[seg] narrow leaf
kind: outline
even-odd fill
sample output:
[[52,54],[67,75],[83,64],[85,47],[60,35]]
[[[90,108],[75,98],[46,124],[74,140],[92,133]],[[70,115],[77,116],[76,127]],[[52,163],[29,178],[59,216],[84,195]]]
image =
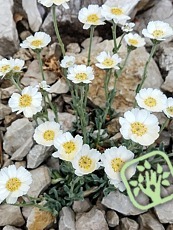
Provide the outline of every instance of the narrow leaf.
[[142,172],[146,169],[141,165],[137,166],[138,171]]
[[144,177],[140,174],[138,178],[138,182],[141,183],[144,181]]
[[129,184],[134,187],[136,187],[138,183],[137,181],[133,180],[134,181],[130,181]]
[[144,165],[146,169],[151,169],[151,167],[150,163],[146,160],[145,159]]
[[171,183],[167,180],[164,180],[160,183],[165,186],[169,186],[170,184]]
[[171,172],[164,172],[162,178],[165,179],[169,177],[170,173]]
[[133,190],[134,195],[137,196],[138,196],[140,189],[141,188],[137,187]]
[[163,170],[162,166],[158,163],[157,166],[157,173],[161,174],[163,171]]

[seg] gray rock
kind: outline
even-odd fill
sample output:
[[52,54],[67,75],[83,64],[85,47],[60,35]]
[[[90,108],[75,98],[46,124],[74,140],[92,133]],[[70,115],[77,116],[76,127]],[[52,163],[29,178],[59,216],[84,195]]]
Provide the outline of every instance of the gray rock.
[[32,148],[27,156],[27,168],[31,168],[32,169],[38,167],[49,155],[50,154],[49,151],[50,148],[47,147],[42,145],[34,145],[34,147]]
[[156,214],[158,218],[161,223],[173,223],[173,208],[172,210],[173,204],[173,200],[170,201],[160,205],[158,205],[155,207],[154,208]]
[[172,224],[168,226],[166,230],[173,230],[173,225]]
[[21,213],[20,207],[14,206],[13,205],[1,204],[0,207],[0,226],[10,225],[19,226],[19,227],[22,226],[25,222],[25,221]]
[[165,82],[162,84],[161,89],[163,89],[164,90],[172,93],[173,91],[173,83],[172,85],[173,79],[173,70],[170,70],[167,76],[166,77]]
[[0,46],[0,54],[3,56],[10,56],[14,54],[17,50],[19,46],[19,43],[18,36],[15,23],[13,19],[13,15],[12,11],[13,5],[13,0],[9,0],[3,1],[5,0],[0,0],[0,40],[0,44],[4,44]]
[[164,41],[166,42],[162,42],[159,46],[159,50],[158,55],[159,64],[160,68],[164,70],[164,71],[168,71],[173,70],[173,49],[172,45],[173,45],[171,41],[170,42]]
[[17,92],[19,92],[17,88],[16,90],[16,88],[14,85],[6,88],[4,88],[0,89],[1,99],[7,99],[15,92],[19,93]]
[[10,107],[0,103],[0,120],[4,119],[7,114],[8,116],[11,112],[11,108]]
[[59,228],[59,230],[76,230],[75,223],[75,217],[74,212],[70,209],[72,208],[67,207],[63,207],[60,213]]
[[11,155],[25,143],[26,141],[27,140],[33,136],[34,131],[34,127],[33,127],[31,122],[26,118],[21,118],[23,119],[19,119],[13,122],[10,127],[7,128],[7,131],[4,137],[4,140],[3,147],[6,153],[7,153],[10,155]]
[[145,213],[145,214],[139,216],[138,221],[139,219],[140,229],[141,230],[145,230],[143,229],[150,230],[163,230],[165,229],[162,224],[159,223],[159,222],[154,215],[153,215],[149,213]]
[[106,219],[108,223],[109,227],[114,227],[118,225],[119,225],[119,217],[115,211],[114,211],[108,210],[110,211],[107,211],[106,215]]
[[59,159],[57,158],[55,158],[51,156],[52,157],[49,157],[46,161],[46,165],[50,168],[54,169],[59,170]]
[[8,225],[4,227],[3,230],[22,230],[20,227],[20,229],[13,226]]
[[30,172],[32,175],[33,182],[32,183],[30,188],[28,192],[28,195],[34,197],[38,197],[41,192],[42,192],[49,187],[51,183],[51,179],[49,170],[46,166],[42,166],[38,168],[30,171]]
[[14,152],[11,158],[11,160],[15,160],[22,161],[24,157],[28,154],[33,144],[33,138],[31,137],[32,138],[28,138],[24,144],[18,149]]
[[63,131],[65,132],[72,129],[73,125],[73,121],[74,122],[76,121],[76,117],[73,115],[69,113],[64,112],[62,113],[58,113],[58,119],[60,124]]
[[[125,215],[139,215],[141,213],[147,212],[143,210],[140,210],[134,207],[130,200],[128,196],[126,196],[122,193],[117,190],[117,191],[109,193],[106,197],[103,198],[102,203],[102,204],[108,208],[112,209]],[[144,196],[142,194],[138,197],[140,198],[140,203],[143,204],[143,205],[148,203],[148,199]]]
[[85,198],[87,199],[85,199],[82,201],[74,201],[73,206],[72,207],[75,213],[80,213],[89,211],[92,207],[92,205],[90,201],[88,200],[90,199]]
[[107,230],[109,229],[106,221],[103,212],[99,210],[94,207],[89,211],[89,212],[81,214],[81,215],[76,221],[76,230]]
[[56,94],[63,94],[68,92],[69,90],[69,88],[65,79],[64,78],[60,78],[57,82],[50,87],[49,93]]
[[126,218],[122,218],[120,221],[120,230],[122,229],[123,230],[138,230],[139,228],[139,224],[135,221],[129,218],[125,217]]

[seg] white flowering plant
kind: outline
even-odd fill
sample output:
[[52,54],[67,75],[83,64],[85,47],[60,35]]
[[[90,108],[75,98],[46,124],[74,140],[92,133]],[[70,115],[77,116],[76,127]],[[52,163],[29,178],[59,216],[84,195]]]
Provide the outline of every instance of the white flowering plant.
[[[82,200],[83,198],[92,194],[92,199],[94,199],[102,194],[106,195],[111,191],[118,189],[122,192],[126,191],[120,175],[121,169],[126,162],[131,160],[152,150],[162,148],[164,151],[164,146],[159,146],[156,141],[173,116],[173,97],[167,98],[165,94],[158,89],[148,88],[143,88],[147,75],[147,69],[152,57],[155,53],[157,46],[161,41],[173,35],[173,30],[168,24],[160,21],[149,22],[147,28],[142,31],[144,37],[132,32],[135,24],[127,22],[130,18],[128,14],[131,9],[130,5],[124,6],[115,1],[114,5],[89,5],[88,8],[84,8],[79,11],[79,20],[83,25],[83,29],[90,29],[90,39],[87,59],[86,63],[77,63],[75,57],[66,55],[64,45],[60,35],[56,19],[55,8],[61,5],[67,9],[70,0],[52,1],[54,0],[39,0],[38,2],[47,7],[51,7],[53,16],[53,20],[58,43],[62,53],[62,58],[60,61],[61,70],[66,79],[71,96],[71,108],[76,117],[76,121],[72,130],[64,132],[58,120],[58,110],[56,104],[53,103],[50,96],[50,88],[45,79],[41,54],[42,49],[48,45],[51,41],[51,37],[47,34],[43,32],[37,32],[27,38],[21,43],[21,47],[31,49],[36,53],[39,63],[42,76],[42,81],[35,86],[28,86],[23,89],[20,80],[20,75],[24,66],[24,61],[17,59],[2,59],[0,62],[0,77],[10,79],[13,84],[18,88],[19,93],[13,93],[9,101],[9,105],[13,112],[21,113],[28,118],[35,121],[35,131],[33,137],[36,143],[48,147],[53,157],[58,160],[60,165],[59,169],[51,171],[52,180],[52,184],[40,198],[36,199],[28,197],[28,202],[25,198],[22,202],[17,201],[18,197],[26,195],[32,181],[30,173],[26,170],[22,168],[17,169],[13,166],[1,169],[0,173],[1,203],[6,199],[7,203],[12,203],[21,206],[32,205],[51,212],[56,216],[63,206],[70,205],[76,200]],[[134,99],[134,107],[130,110],[120,115],[113,110],[112,105],[116,95],[117,89],[116,84],[126,66],[130,54],[136,49],[145,45],[145,37],[150,38],[152,42],[152,49],[144,68],[141,82],[136,87],[136,95]],[[94,31],[97,26],[106,24],[107,21],[112,24],[112,34],[114,47],[112,52],[103,51],[95,57],[96,62],[95,66],[91,63],[92,45]],[[88,94],[90,85],[95,77],[95,68],[101,69],[104,73],[105,106],[102,108],[99,107],[88,113]],[[117,141],[112,141],[106,130],[108,121],[119,116],[119,129],[120,137]],[[119,55],[119,51],[123,41],[126,43],[127,51],[127,56],[123,60]],[[152,112],[165,114],[166,121],[160,126],[157,116]],[[136,166],[132,166],[127,173],[127,178],[130,179],[136,172]],[[119,25],[122,29],[122,35],[118,41],[116,30]],[[54,114],[54,121],[50,120],[48,112],[50,108]],[[113,79],[113,88],[109,88],[110,79]],[[44,206],[38,203],[44,200]]]

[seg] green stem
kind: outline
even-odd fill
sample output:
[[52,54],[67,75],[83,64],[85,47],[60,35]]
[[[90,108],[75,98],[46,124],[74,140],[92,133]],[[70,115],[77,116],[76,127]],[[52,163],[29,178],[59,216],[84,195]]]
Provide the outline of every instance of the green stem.
[[62,54],[63,54],[64,57],[65,55],[65,50],[64,45],[61,38],[59,31],[57,22],[56,17],[56,7],[54,4],[52,7],[53,21],[55,31],[59,46],[60,46]]
[[38,208],[43,211],[50,212],[50,210],[45,207],[42,206],[34,203],[32,202],[30,203],[19,203],[13,204],[14,206],[23,207],[34,207]]
[[40,71],[42,76],[42,80],[45,81],[45,78],[43,68],[43,64],[41,56],[41,51],[36,52],[37,54],[37,58],[39,62]]
[[168,118],[166,118],[165,122],[162,124],[160,129],[159,134],[160,135],[164,129],[168,126],[170,119]]
[[22,90],[18,83],[16,82],[13,76],[12,75],[10,79],[12,83],[21,93]]
[[88,59],[87,64],[89,67],[91,60],[91,52],[93,39],[95,26],[94,28],[94,26],[91,26],[90,33],[90,40],[88,54]]
[[114,47],[113,52],[114,54],[117,53],[118,49],[117,44],[116,38],[117,40],[116,31],[117,26],[115,22],[113,20],[112,33],[114,43]]

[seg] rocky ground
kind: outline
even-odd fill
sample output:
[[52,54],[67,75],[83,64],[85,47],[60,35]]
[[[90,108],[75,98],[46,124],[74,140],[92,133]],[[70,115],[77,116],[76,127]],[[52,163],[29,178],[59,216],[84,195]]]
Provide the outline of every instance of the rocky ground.
[[[84,201],[76,201],[71,208],[67,207],[63,208],[58,219],[56,219],[49,213],[40,211],[36,208],[21,208],[5,204],[0,206],[0,229],[7,230],[23,229],[36,230],[48,229],[71,230],[135,230],[139,229],[154,230],[169,230],[173,229],[173,201],[163,205],[158,206],[150,210],[143,212],[133,207],[128,197],[118,191],[110,193],[107,197],[100,198],[93,205],[87,197]],[[40,5],[37,6],[36,0],[5,0],[7,1],[0,0],[0,56],[8,58],[10,57],[24,59],[26,67],[23,74],[22,83],[25,86],[37,84],[41,79],[41,74],[39,70],[39,65],[35,58],[35,53],[30,50],[19,48],[19,43],[32,33],[39,30],[49,33],[52,37],[52,44],[41,52],[44,63],[44,69],[47,83],[51,85],[50,92],[54,101],[57,105],[59,113],[59,120],[64,131],[68,130],[72,128],[72,123],[75,119],[70,106],[70,96],[68,87],[62,75],[59,63],[61,55],[59,48],[57,44],[52,24],[51,13]],[[30,196],[37,197],[47,189],[51,182],[49,168],[58,168],[59,166],[57,159],[52,158],[49,153],[49,148],[34,143],[32,138],[34,130],[34,123],[21,115],[17,115],[11,111],[7,104],[9,98],[13,92],[18,92],[7,79],[0,82],[0,138],[2,149],[0,147],[0,166],[4,167],[13,163],[17,166],[21,165],[30,170],[34,180],[29,191]],[[61,8],[57,10],[57,16],[64,41],[66,45],[67,54],[75,55],[78,63],[85,63],[87,55],[88,41],[88,32],[82,30],[82,26],[77,19],[77,12],[83,5],[87,5],[92,2],[101,4],[105,1],[87,1],[71,0],[70,4],[71,10],[64,12]],[[151,43],[147,40],[147,48],[140,48],[132,52],[128,64],[118,82],[117,88],[118,90],[113,106],[115,110],[121,113],[132,107],[134,99],[134,92],[137,84],[141,79],[143,68],[148,57]],[[148,77],[145,83],[145,87],[161,88],[167,96],[172,96],[173,90],[173,38],[160,44],[154,58],[149,65],[148,73]],[[136,0],[136,5],[131,13],[131,17],[136,24],[135,30],[140,33],[141,29],[145,27],[149,21],[156,20],[161,20],[168,23],[173,26],[173,5],[172,0],[141,0],[138,4]],[[110,25],[108,25],[106,31],[102,27],[95,32],[94,42],[91,61],[94,65],[95,60],[94,58],[105,46],[105,50],[112,50],[113,44],[111,37]],[[102,77],[103,73],[100,69],[95,69],[95,79],[90,88],[89,98],[90,100],[89,106],[93,107],[98,105],[102,107],[104,100],[104,93]],[[162,134],[158,142],[163,142],[165,147],[172,151],[173,121],[171,121],[168,127]],[[116,119],[113,119],[108,126],[108,132],[115,138],[120,138],[118,131],[119,126]],[[125,57],[126,53],[125,44],[120,48],[120,57]],[[164,123],[164,118],[159,116],[160,123]],[[72,16],[68,13],[72,11]]]

